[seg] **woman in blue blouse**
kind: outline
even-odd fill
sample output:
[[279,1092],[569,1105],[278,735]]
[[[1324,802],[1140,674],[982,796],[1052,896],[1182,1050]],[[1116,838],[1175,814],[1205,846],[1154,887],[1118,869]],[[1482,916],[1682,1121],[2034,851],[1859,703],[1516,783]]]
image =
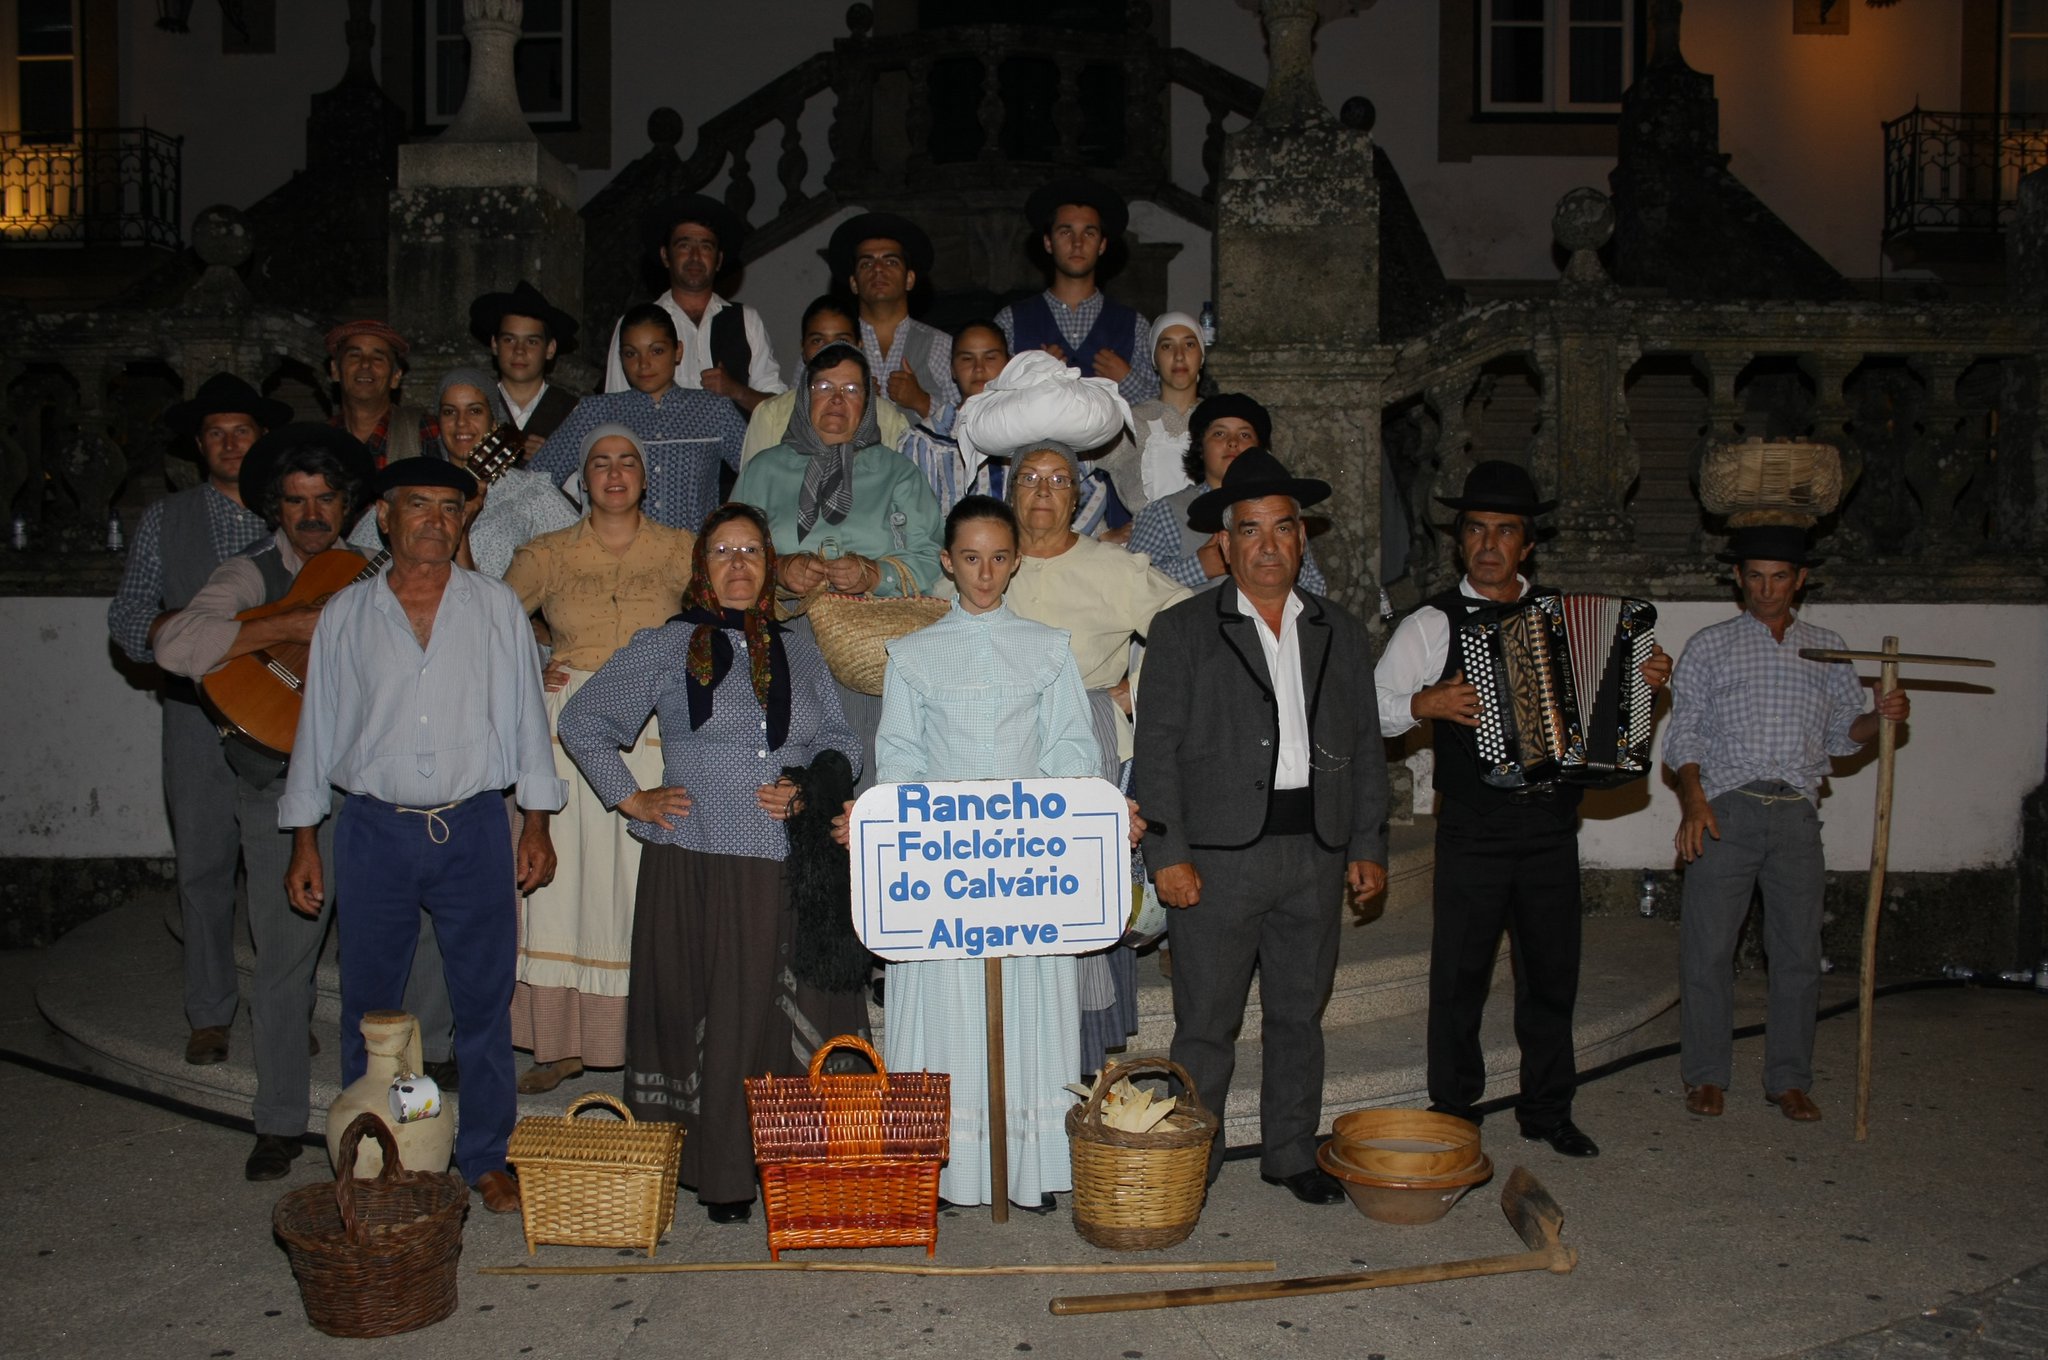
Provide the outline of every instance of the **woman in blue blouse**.
[[[1094,775],[1101,765],[1085,690],[1065,632],[1019,618],[1003,605],[1003,595],[1020,561],[1016,514],[1001,502],[979,495],[963,498],[947,518],[941,561],[957,587],[958,603],[943,619],[890,644],[877,745],[877,777],[884,782]],[[1028,957],[1002,960],[1008,1138],[1009,1199],[1028,1209],[1050,1208],[1052,1192],[1072,1188],[1064,1118],[1073,1101],[1063,1086],[1080,1075],[1078,975],[1073,957]],[[998,1189],[990,1184],[984,964],[979,959],[889,964],[884,1055],[890,1070],[924,1069],[951,1073],[951,1157],[941,1174],[940,1194],[957,1205],[990,1203]]]
[[[686,1124],[681,1175],[717,1223],[746,1221],[757,1184],[742,1079],[749,1075],[802,1073],[811,1052],[798,1033],[829,1037],[866,1028],[862,993],[827,994],[786,980],[794,924],[783,872],[796,787],[781,774],[836,749],[857,767],[860,753],[841,711],[837,687],[813,643],[773,622],[774,548],[762,517],[752,507],[728,503],[706,518],[682,612],[660,628],[644,630],[603,665],[563,709],[557,735],[606,806],[625,814],[644,846],[635,905],[626,1040],[627,1100],[637,1116]],[[663,739],[663,786],[640,789],[620,754],[657,712]]]

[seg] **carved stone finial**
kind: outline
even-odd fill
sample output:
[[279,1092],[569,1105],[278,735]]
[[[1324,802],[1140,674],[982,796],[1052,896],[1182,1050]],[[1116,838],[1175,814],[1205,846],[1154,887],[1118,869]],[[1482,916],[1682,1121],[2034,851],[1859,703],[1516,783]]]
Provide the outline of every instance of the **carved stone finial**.
[[222,204],[206,208],[197,215],[190,230],[191,244],[200,261],[210,267],[237,269],[250,259],[255,247],[245,216],[235,207]]
[[1648,16],[1650,32],[1647,66],[1685,65],[1680,48],[1680,34],[1683,0],[1648,0]]
[[1603,297],[1613,293],[1613,284],[1598,259],[1597,252],[1612,238],[1616,225],[1616,216],[1610,197],[1590,187],[1580,187],[1565,194],[1557,203],[1552,224],[1554,239],[1570,256],[1558,286],[1562,295],[1582,298]]
[[871,32],[874,22],[874,14],[870,5],[863,3],[856,3],[849,6],[845,15],[845,21],[850,34],[856,39],[863,39]]
[[376,29],[372,13],[372,0],[348,0],[349,17],[345,23],[344,32],[349,51],[348,67],[341,82],[342,86],[376,86],[373,57]]
[[536,140],[519,105],[513,58],[523,18],[523,0],[463,0],[464,34],[470,49],[469,75],[463,104],[441,140],[448,142],[506,143]]
[[1342,124],[1352,130],[1370,133],[1376,125],[1376,107],[1371,99],[1363,96],[1352,96],[1341,105],[1339,117]]
[[1313,72],[1313,36],[1318,20],[1316,0],[1260,0],[1260,9],[1267,35],[1270,73],[1266,88],[1254,121],[1273,127],[1328,120]]
[[674,108],[663,106],[655,109],[649,114],[646,127],[649,140],[656,147],[676,148],[684,135],[684,119]]

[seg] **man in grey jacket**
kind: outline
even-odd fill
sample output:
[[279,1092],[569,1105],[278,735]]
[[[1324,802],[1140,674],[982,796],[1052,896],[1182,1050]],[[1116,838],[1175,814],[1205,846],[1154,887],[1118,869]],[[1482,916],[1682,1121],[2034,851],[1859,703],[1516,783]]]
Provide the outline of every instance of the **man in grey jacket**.
[[[1325,1065],[1321,1015],[1335,975],[1341,898],[1364,901],[1386,886],[1388,792],[1385,759],[1371,687],[1372,651],[1365,629],[1339,605],[1296,586],[1305,539],[1300,510],[1329,496],[1328,483],[1293,477],[1269,451],[1252,448],[1233,461],[1219,485],[1189,506],[1190,527],[1217,534],[1231,583],[1173,606],[1154,619],[1137,717],[1133,792],[1149,826],[1144,845],[1161,901],[1173,909],[1175,1034],[1171,1057],[1189,1072],[1206,1106],[1223,1114],[1252,970],[1261,968],[1262,1016],[1261,1177],[1313,1205],[1339,1202],[1342,1188],[1314,1164]],[[1220,1171],[1223,1141],[1211,1147],[1210,1180]]]

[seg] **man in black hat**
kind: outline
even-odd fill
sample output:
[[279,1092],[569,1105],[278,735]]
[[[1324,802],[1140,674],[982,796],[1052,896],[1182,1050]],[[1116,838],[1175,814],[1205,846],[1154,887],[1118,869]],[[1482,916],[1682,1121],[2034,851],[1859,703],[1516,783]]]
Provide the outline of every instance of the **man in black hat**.
[[[454,1156],[491,1212],[517,1212],[519,1191],[506,1167],[506,1143],[517,1115],[509,1011],[514,984],[516,925],[513,897],[550,881],[556,864],[546,819],[564,803],[568,787],[556,774],[537,654],[525,609],[511,587],[453,562],[479,485],[466,468],[421,457],[388,465],[377,477],[377,518],[393,560],[388,570],[340,590],[325,607],[313,633],[302,708],[277,824],[295,832],[286,885],[293,909],[312,918],[323,909],[327,871],[316,833],[338,788],[345,796],[335,820],[334,876],[349,889],[341,919],[342,1079],[353,1082],[367,1067],[359,1023],[365,1011],[398,1008],[406,990],[424,911],[432,915],[453,1011],[462,1105]],[[513,787],[525,821],[516,846],[507,835],[504,791]]]
[[909,296],[920,278],[930,275],[934,251],[928,235],[916,224],[894,213],[863,213],[836,227],[827,250],[832,272],[858,303],[859,338],[881,394],[921,419],[932,419],[935,407],[957,405],[958,397],[950,372],[951,340],[945,333],[909,316]]
[[[746,232],[743,222],[720,202],[698,193],[675,199],[647,219],[658,258],[668,274],[671,286],[653,300],[674,317],[682,355],[675,377],[676,386],[708,390],[733,400],[746,416],[767,396],[785,391],[766,328],[755,309],[728,301],[714,292],[714,284],[729,254],[737,250]],[[619,355],[617,327],[609,345],[605,391],[622,392],[629,386]]]
[[[282,643],[309,643],[321,606],[314,602],[245,622],[236,615],[285,598],[305,563],[335,545],[373,470],[369,451],[344,431],[319,423],[286,424],[260,438],[243,462],[242,485],[275,532],[254,548],[223,561],[187,605],[164,622],[154,643],[159,666],[195,682],[233,659]],[[309,1120],[310,1051],[318,1051],[308,1032],[315,1001],[315,977],[332,891],[313,920],[294,914],[286,900],[284,880],[292,840],[278,830],[277,813],[285,762],[231,733],[219,739],[222,754],[235,775],[235,810],[247,880],[250,931],[256,954],[250,1004],[257,1084],[252,1116],[257,1136],[244,1173],[252,1182],[282,1178],[301,1151]]]
[[[1189,506],[1191,527],[1220,535],[1232,580],[1160,612],[1148,636],[1146,683],[1136,714],[1133,794],[1147,824],[1143,846],[1161,901],[1173,909],[1174,1061],[1186,1068],[1208,1109],[1225,1112],[1253,962],[1259,967],[1262,1007],[1261,1174],[1308,1204],[1337,1204],[1342,1188],[1315,1164],[1325,1065],[1321,1016],[1335,973],[1341,898],[1362,902],[1385,888],[1388,791],[1384,750],[1368,686],[1373,650],[1364,628],[1336,603],[1297,588],[1304,541],[1301,509],[1330,495],[1326,482],[1296,478],[1266,449],[1251,449],[1232,462],[1219,485]],[[1220,1137],[1211,1149],[1208,1175],[1213,1182],[1225,1151]]]
[[1157,399],[1160,386],[1149,343],[1150,321],[1136,310],[1107,297],[1098,287],[1097,273],[1111,244],[1123,234],[1128,222],[1128,207],[1115,191],[1085,178],[1070,178],[1043,185],[1027,200],[1026,215],[1053,264],[1052,284],[1040,294],[1004,307],[996,317],[1013,354],[1043,348],[1088,375],[1115,380],[1127,402]]
[[470,332],[491,351],[501,393],[512,421],[524,433],[525,451],[521,461],[530,460],[576,406],[576,396],[547,382],[546,375],[556,356],[574,348],[578,321],[554,306],[524,278],[511,291],[487,293],[471,303]]
[[[1427,1049],[1431,1109],[1476,1122],[1487,1079],[1479,1029],[1504,929],[1515,958],[1514,1029],[1521,1047],[1521,1076],[1516,1111],[1522,1135],[1574,1158],[1598,1156],[1598,1145],[1572,1122],[1571,1110],[1577,1080],[1572,1030],[1580,961],[1581,901],[1577,835],[1578,787],[1559,784],[1508,792],[1483,783],[1475,733],[1480,720],[1479,696],[1462,675],[1451,637],[1471,616],[1528,596],[1531,586],[1521,571],[1533,552],[1536,518],[1554,508],[1555,501],[1541,501],[1527,470],[1500,460],[1475,465],[1459,497],[1437,499],[1458,513],[1452,530],[1465,574],[1459,585],[1428,600],[1399,625],[1375,674],[1381,727],[1390,737],[1432,720],[1438,809]],[[1672,663],[1659,647],[1642,670],[1653,690],[1668,682]]]
[[1820,969],[1824,865],[1816,806],[1831,757],[1850,755],[1877,734],[1880,717],[1903,722],[1911,709],[1903,689],[1880,697],[1870,712],[1851,663],[1806,660],[1801,649],[1845,650],[1841,636],[1797,617],[1793,609],[1814,559],[1803,525],[1770,525],[1736,528],[1719,560],[1734,564],[1743,613],[1697,632],[1688,642],[1672,680],[1673,704],[1662,760],[1677,775],[1683,818],[1674,842],[1685,868],[1681,930],[1682,1076],[1690,1113],[1721,1115],[1732,1069],[1732,965],[1736,944],[1754,892],[1761,887],[1769,995],[1763,1082],[1765,1097],[1792,1121],[1818,1121],[1822,1113],[1810,1095]]
[[[172,430],[193,440],[206,479],[198,486],[160,499],[145,509],[131,543],[122,579],[108,610],[109,633],[131,661],[150,664],[159,632],[171,615],[189,604],[219,564],[263,538],[268,528],[261,516],[245,504],[239,480],[244,459],[263,432],[290,420],[290,407],[265,397],[235,375],[221,373],[208,378],[192,398],[171,407],[164,418]],[[198,1066],[225,1061],[238,995],[233,949],[234,879],[239,849],[236,828],[236,777],[224,759],[217,729],[198,705],[197,692],[188,680],[173,675],[163,687],[162,763],[164,787],[177,862],[185,973],[185,1007],[190,1028],[185,1060]]]

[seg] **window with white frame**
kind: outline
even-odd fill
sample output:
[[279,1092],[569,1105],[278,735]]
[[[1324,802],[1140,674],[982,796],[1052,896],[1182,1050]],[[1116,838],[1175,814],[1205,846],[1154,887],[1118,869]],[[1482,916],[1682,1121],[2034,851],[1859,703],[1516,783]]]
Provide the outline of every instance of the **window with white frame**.
[[2048,0],[2009,0],[2006,16],[2006,75],[2005,108],[2010,114],[2048,115]]
[[1480,110],[1489,113],[1613,113],[1632,79],[1634,4],[1629,0],[1479,0]]
[[78,28],[74,0],[17,0],[0,6],[0,83],[0,126],[20,133],[24,143],[72,143],[79,125]]
[[[520,37],[514,51],[514,74],[521,108],[535,127],[562,126],[574,122],[574,0],[525,0]],[[424,90],[423,121],[431,126],[451,123],[465,98],[471,52],[463,32],[463,0],[428,0],[421,7]]]

